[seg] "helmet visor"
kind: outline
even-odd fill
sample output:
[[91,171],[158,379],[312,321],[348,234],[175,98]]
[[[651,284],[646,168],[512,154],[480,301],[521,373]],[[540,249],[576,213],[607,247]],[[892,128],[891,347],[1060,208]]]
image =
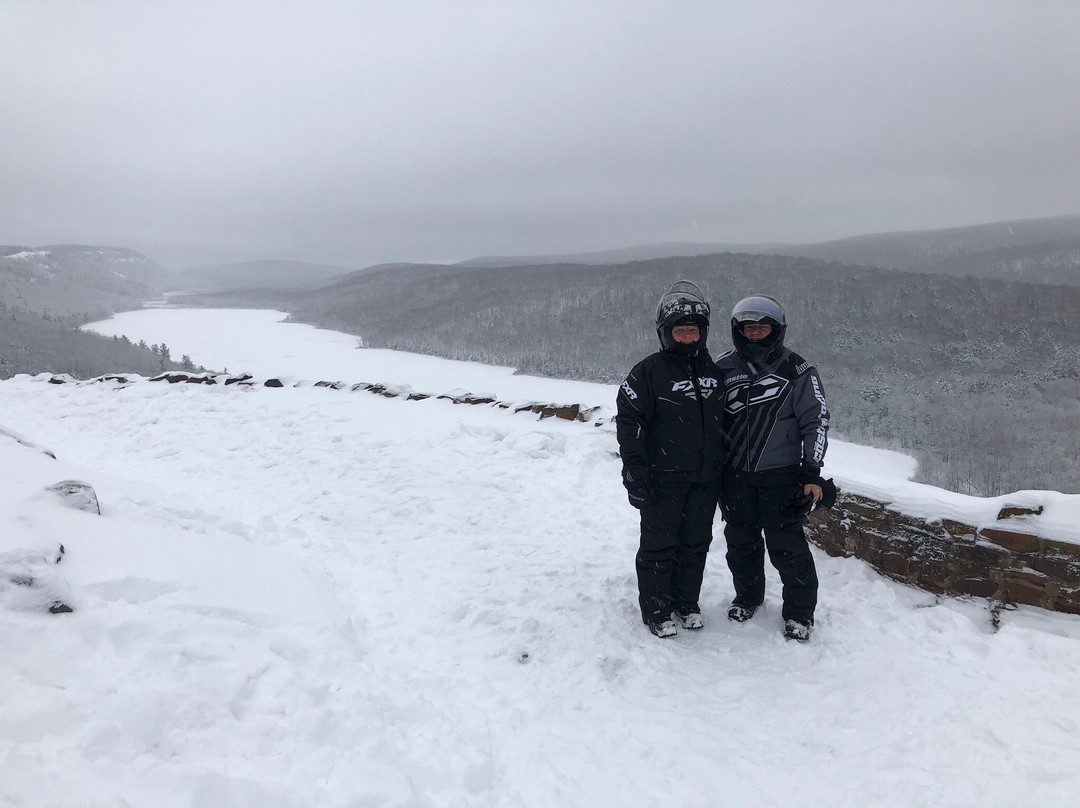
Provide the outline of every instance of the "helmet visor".
[[783,310],[776,301],[764,296],[751,296],[740,301],[734,308],[732,314],[732,320],[737,323],[754,322],[760,322],[766,319],[772,320],[781,325],[785,323],[785,316]]

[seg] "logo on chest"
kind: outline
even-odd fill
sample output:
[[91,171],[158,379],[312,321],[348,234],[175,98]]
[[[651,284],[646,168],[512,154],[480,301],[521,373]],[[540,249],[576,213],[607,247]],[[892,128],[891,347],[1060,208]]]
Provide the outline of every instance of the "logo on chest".
[[791,383],[788,380],[770,373],[751,382],[747,381],[729,386],[726,391],[725,398],[725,411],[732,415],[742,412],[749,406],[751,407],[781,399]]
[[719,385],[718,380],[712,377],[699,377],[697,381],[697,389],[695,390],[694,382],[690,379],[674,381],[671,392],[676,393],[682,393],[687,397],[693,399],[697,399],[697,390],[700,389],[702,398],[705,399],[709,398]]

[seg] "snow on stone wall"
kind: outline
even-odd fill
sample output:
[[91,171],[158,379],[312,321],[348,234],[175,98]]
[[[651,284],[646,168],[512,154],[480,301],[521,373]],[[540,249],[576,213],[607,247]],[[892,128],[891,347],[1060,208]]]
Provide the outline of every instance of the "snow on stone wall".
[[817,511],[812,515],[809,530],[812,540],[832,556],[856,556],[888,577],[937,594],[984,597],[1003,605],[1025,604],[1080,615],[1080,544],[1044,538],[1032,531],[1031,524],[1042,512],[1042,507],[1004,506],[998,513],[995,526],[976,527],[949,518],[931,519],[908,515],[868,496],[842,493],[833,511]]

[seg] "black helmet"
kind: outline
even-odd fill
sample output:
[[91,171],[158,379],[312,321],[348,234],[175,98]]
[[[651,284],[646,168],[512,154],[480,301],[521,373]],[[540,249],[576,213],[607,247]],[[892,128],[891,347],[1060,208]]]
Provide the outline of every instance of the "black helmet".
[[[658,337],[663,350],[690,354],[694,354],[704,347],[707,339],[710,313],[710,308],[698,286],[687,280],[681,280],[674,283],[661,298],[657,306],[655,316]],[[686,345],[676,342],[671,335],[672,328],[679,325],[698,325],[700,332],[698,342]]]
[[[786,318],[784,310],[777,300],[767,295],[752,295],[739,301],[732,310],[731,327],[733,343],[737,352],[745,359],[752,362],[766,362],[783,344],[786,328]],[[747,339],[742,331],[742,327],[748,323],[758,323],[771,325],[772,330],[768,336],[756,342]]]

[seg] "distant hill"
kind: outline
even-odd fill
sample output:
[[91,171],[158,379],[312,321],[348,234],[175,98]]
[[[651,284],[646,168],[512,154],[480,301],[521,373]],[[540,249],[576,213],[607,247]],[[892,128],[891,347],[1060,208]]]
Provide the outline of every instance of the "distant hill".
[[[1062,256],[1080,246],[1080,215],[1013,221],[943,229],[874,234],[808,245],[788,246],[787,254],[858,264],[950,274],[970,274],[1042,282],[1056,282],[1042,275],[1044,266],[1060,267]],[[1016,262],[1011,275],[999,259],[1006,253]],[[1072,282],[1080,284],[1080,256],[1073,263]]]
[[665,257],[694,256],[724,253],[768,254],[812,258],[849,264],[951,275],[971,274],[977,276],[1039,283],[1080,285],[1080,214],[1058,217],[1012,221],[953,228],[873,234],[810,244],[773,243],[743,244],[675,242],[585,253],[537,256],[489,256],[462,261],[459,265],[479,267],[566,264],[610,265]]
[[259,260],[237,263],[201,266],[181,271],[174,275],[175,291],[203,294],[260,288],[265,289],[297,289],[314,288],[325,285],[333,279],[350,273],[356,270],[336,266],[313,264],[289,260]]
[[54,245],[39,247],[0,246],[0,379],[19,373],[68,373],[81,379],[111,372],[151,373],[182,367],[164,351],[77,331],[78,325],[122,311],[141,308],[146,301],[157,298],[174,285],[172,274],[139,252],[122,248],[79,245]]
[[83,315],[90,319],[124,309],[140,308],[145,301],[158,297],[174,283],[172,273],[139,252],[122,248],[79,245],[50,245],[39,248],[0,246],[0,301],[11,308],[63,317]]
[[727,253],[776,254],[792,254],[786,250],[800,246],[781,243],[761,244],[674,242],[667,242],[658,244],[642,245],[599,251],[569,254],[510,256],[485,256],[461,261],[456,265],[471,267],[528,266],[560,264],[611,265],[659,258],[703,255]]
[[983,277],[1053,284],[1080,285],[1080,235],[1065,239],[1001,247],[939,258],[926,264],[921,271],[945,275],[961,275],[968,274]]

